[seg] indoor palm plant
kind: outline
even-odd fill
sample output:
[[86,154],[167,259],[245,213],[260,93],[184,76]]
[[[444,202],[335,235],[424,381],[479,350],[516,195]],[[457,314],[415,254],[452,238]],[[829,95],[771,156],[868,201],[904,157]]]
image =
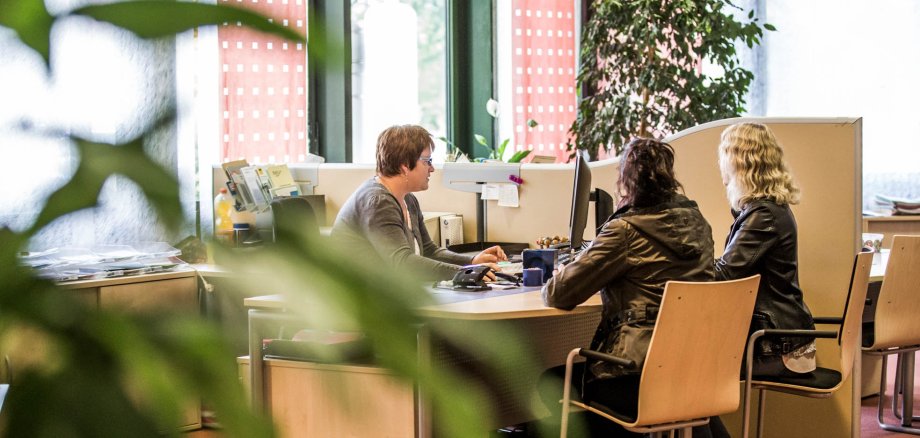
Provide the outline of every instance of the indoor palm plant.
[[590,12],[582,34],[581,65],[577,79],[581,95],[577,117],[570,130],[579,148],[587,149],[595,159],[600,148],[618,153],[631,138],[641,136],[660,138],[683,129],[713,120],[740,115],[744,110],[744,97],[753,79],[753,72],[742,68],[735,45],[738,41],[750,47],[760,43],[764,30],[775,30],[770,24],[760,25],[752,10],[747,14],[730,0],[674,0],[652,1],[628,0],[595,0],[590,3]]

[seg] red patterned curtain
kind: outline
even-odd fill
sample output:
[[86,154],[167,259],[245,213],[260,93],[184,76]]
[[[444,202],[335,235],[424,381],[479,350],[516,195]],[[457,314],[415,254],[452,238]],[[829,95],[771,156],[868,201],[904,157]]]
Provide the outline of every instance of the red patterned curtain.
[[[575,68],[577,56],[575,52],[575,14],[573,1],[541,0],[512,0],[512,74],[514,126],[514,150],[531,149],[532,154],[554,156],[557,162],[567,162],[569,154],[566,150],[568,130],[575,118],[576,111]],[[535,119],[540,124],[533,129],[527,126],[528,119]]]
[[[304,161],[307,153],[307,91],[306,48],[303,44],[291,42],[241,27],[238,23],[225,23],[218,28],[220,74],[221,161],[245,159],[252,163],[279,163]],[[246,7],[273,18],[273,20],[302,34],[307,32],[307,7],[304,0],[219,0],[223,3]]]

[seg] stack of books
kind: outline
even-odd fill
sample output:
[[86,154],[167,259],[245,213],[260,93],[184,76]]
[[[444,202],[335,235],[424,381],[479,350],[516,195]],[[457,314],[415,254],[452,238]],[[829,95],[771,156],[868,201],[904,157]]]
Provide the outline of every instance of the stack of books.
[[885,209],[890,210],[892,215],[920,215],[920,199],[913,199],[893,197],[879,194],[875,195],[875,204],[879,207]]

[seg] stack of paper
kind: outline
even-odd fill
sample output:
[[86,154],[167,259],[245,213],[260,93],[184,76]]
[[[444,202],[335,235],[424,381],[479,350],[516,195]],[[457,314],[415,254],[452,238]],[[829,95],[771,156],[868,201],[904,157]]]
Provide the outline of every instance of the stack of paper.
[[892,215],[920,215],[920,199],[915,199],[901,198],[877,194],[875,197],[875,204],[880,207],[890,210]]

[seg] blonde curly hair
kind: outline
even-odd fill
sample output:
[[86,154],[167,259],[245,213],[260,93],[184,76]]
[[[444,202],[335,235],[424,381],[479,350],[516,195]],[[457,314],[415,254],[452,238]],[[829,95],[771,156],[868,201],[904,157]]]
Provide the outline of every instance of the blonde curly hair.
[[722,133],[719,148],[719,164],[723,181],[726,185],[727,196],[733,209],[740,210],[752,200],[766,198],[780,205],[797,204],[800,199],[800,191],[789,170],[784,158],[783,150],[773,133],[767,126],[756,123],[740,123],[728,127]]

